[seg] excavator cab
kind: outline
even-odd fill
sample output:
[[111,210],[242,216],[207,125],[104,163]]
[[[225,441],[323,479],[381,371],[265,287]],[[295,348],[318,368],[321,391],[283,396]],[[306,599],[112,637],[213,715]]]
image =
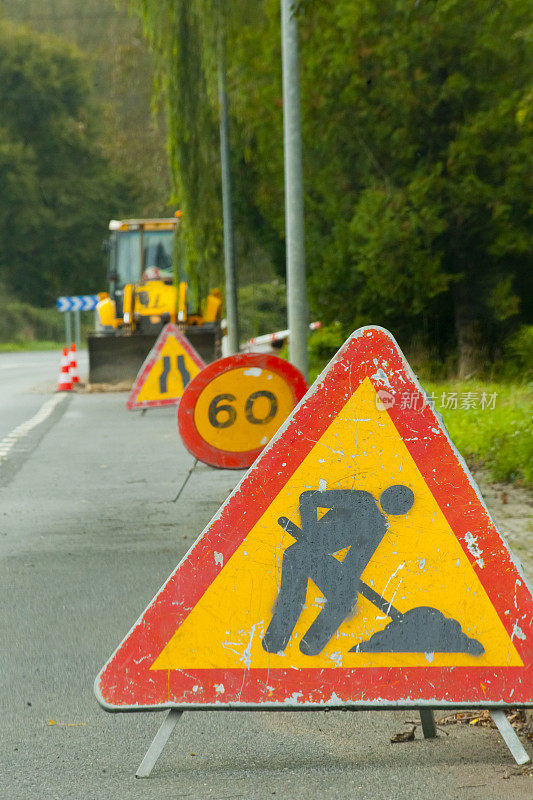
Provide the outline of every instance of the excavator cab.
[[104,244],[109,257],[108,276],[108,293],[102,295],[98,309],[100,321],[105,328],[117,329],[128,325],[132,331],[139,329],[144,331],[169,321],[175,321],[177,297],[177,291],[173,286],[172,260],[175,230],[179,221],[177,217],[168,219],[109,221],[110,239]]
[[109,257],[107,281],[109,291],[101,293],[97,309],[100,325],[99,330],[89,336],[89,380],[93,383],[98,382],[113,383],[118,381],[134,379],[142,363],[165,324],[177,322],[207,363],[219,357],[220,341],[220,314],[222,303],[220,290],[212,289],[202,304],[202,309],[190,310],[187,280],[181,280],[175,283],[173,266],[174,238],[180,223],[179,211],[175,218],[149,219],[111,220],[109,224],[110,236],[104,247]]

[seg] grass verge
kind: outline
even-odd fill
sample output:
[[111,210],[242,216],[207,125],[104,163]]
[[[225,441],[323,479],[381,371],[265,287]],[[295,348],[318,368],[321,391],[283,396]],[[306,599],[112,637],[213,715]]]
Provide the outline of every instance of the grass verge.
[[12,352],[35,351],[50,351],[54,350],[59,351],[62,345],[62,343],[55,341],[41,340],[27,340],[19,342],[0,342],[0,352]]
[[533,385],[495,382],[469,381],[424,382],[424,388],[433,395],[436,410],[441,414],[454,444],[470,465],[485,467],[494,481],[518,482],[528,487],[533,487],[533,437],[531,433],[531,426],[533,407]]

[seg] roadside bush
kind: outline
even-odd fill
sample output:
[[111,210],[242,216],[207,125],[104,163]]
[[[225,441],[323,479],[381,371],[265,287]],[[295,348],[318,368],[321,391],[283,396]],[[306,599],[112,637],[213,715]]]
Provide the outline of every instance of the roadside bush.
[[[533,386],[525,384],[486,383],[477,382],[466,382],[424,383],[424,387],[434,395],[436,409],[442,416],[451,438],[459,451],[471,466],[482,466],[487,468],[493,480],[519,482],[527,486],[533,486],[533,438],[531,434],[531,419],[533,403]],[[445,398],[449,398],[455,392],[458,400],[458,408],[445,408]],[[461,407],[463,398],[472,397],[477,407]],[[488,407],[480,408],[480,399],[483,394],[489,399]],[[490,400],[494,397],[494,409]]]
[[343,344],[346,338],[339,322],[321,328],[313,332],[309,339],[309,363],[310,383],[312,384],[316,378]]
[[238,288],[240,341],[243,342],[253,337],[285,329],[287,325],[286,285],[280,281],[273,281],[269,283],[252,284]]
[[503,364],[502,374],[505,377],[524,380],[533,380],[533,325],[523,325],[508,341],[506,347],[506,352]]
[[33,307],[29,304],[11,298],[0,289],[0,343],[7,343],[17,345],[23,345],[39,341],[60,342],[64,341],[64,321],[61,315],[53,308],[45,309]]

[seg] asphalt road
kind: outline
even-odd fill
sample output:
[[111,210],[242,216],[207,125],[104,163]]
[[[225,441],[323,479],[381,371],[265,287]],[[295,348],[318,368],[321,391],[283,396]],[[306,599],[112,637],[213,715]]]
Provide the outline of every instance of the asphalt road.
[[55,351],[41,353],[29,352],[0,353],[0,441],[4,438],[8,433],[34,415],[56,387],[60,360],[60,355]]
[[[242,474],[198,467],[177,503],[172,502],[193,461],[178,439],[174,409],[156,409],[143,415],[125,410],[125,394],[76,394],[61,401],[51,415],[16,444],[0,465],[0,578],[2,631],[0,665],[0,796],[17,800],[165,798],[269,798],[304,799],[426,800],[431,797],[529,800],[533,793],[533,778],[514,774],[512,758],[495,730],[449,725],[436,740],[424,741],[418,727],[414,742],[390,744],[390,737],[417,716],[410,712],[341,712],[285,713],[185,712],[149,780],[135,780],[134,773],[161,722],[161,713],[107,714],[97,705],[92,688],[96,674]],[[38,412],[57,378],[58,354],[0,355],[0,438]],[[33,378],[24,377],[19,370],[33,362]]]

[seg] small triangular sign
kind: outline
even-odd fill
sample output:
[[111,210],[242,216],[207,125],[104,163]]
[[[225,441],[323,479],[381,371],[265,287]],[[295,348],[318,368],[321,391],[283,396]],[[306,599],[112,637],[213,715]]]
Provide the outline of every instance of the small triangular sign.
[[356,330],[329,364],[175,570],[98,676],[95,688],[100,703],[109,710],[148,709],[156,707],[201,708],[380,706],[484,706],[527,705],[533,701],[532,658],[533,599],[523,576],[489,516],[478,489],[392,336],[379,327]]
[[163,329],[139,371],[127,402],[128,409],[133,410],[177,404],[189,382],[205,367],[205,363],[185,336],[175,324],[169,323]]

